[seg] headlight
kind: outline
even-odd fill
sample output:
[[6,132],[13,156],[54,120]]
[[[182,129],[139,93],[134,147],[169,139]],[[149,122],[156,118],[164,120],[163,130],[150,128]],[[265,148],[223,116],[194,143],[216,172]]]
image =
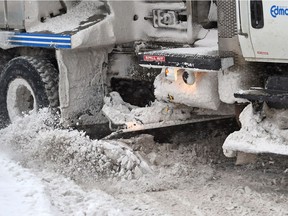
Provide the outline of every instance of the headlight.
[[185,70],[182,75],[183,80],[186,84],[191,85],[193,85],[194,84],[196,79],[195,80],[195,76],[194,72],[188,71]]

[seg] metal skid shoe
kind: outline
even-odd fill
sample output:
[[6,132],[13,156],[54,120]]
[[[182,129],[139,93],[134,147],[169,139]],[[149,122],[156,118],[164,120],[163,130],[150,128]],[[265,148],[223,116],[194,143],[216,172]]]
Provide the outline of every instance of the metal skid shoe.
[[[267,113],[267,110],[264,106],[278,110],[282,109],[285,113],[288,109],[288,85],[287,87],[288,77],[286,76],[272,76],[267,79],[265,88],[257,88],[253,87],[248,90],[243,91],[243,90],[239,92],[234,94],[235,97],[249,100],[252,103],[253,113],[257,117],[257,121],[260,122],[266,118],[265,109]],[[286,123],[283,125],[278,124],[278,128],[287,129],[288,127]],[[286,122],[286,118],[282,117],[277,122]]]
[[[235,97],[249,100],[253,106],[249,106],[242,112],[243,116],[243,125],[241,129],[227,137],[223,145],[224,154],[228,157],[232,157],[237,156],[237,160],[236,164],[250,163],[256,160],[255,154],[268,153],[288,155],[287,138],[288,120],[287,116],[288,110],[288,85],[287,87],[288,77],[284,76],[272,76],[267,79],[266,84],[264,88],[252,88],[248,90],[235,93]],[[246,136],[249,132],[250,136]]]
[[252,103],[253,110],[254,114],[261,113],[263,110],[264,104],[267,104],[269,108],[282,109],[287,109],[288,107],[288,77],[284,76],[272,76],[267,79],[267,80],[265,88],[253,87],[252,87],[248,90],[241,90],[241,91],[234,94],[235,97],[238,98],[246,99]]

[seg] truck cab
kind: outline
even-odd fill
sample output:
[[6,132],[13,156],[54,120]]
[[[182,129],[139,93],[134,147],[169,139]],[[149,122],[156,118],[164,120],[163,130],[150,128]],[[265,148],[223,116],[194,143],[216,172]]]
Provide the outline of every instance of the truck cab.
[[257,0],[243,1],[237,0],[237,15],[238,21],[237,21],[239,40],[243,55],[244,58],[248,61],[274,62],[283,63],[288,63],[288,54],[286,49],[288,33],[287,29],[288,25],[287,23],[288,17],[288,2],[284,1],[273,1],[263,0],[259,1]]

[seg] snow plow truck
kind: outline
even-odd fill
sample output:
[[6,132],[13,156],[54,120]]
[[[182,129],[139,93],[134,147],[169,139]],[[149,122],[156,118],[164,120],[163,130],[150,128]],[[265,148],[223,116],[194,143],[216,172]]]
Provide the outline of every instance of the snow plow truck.
[[3,127],[25,113],[34,112],[43,107],[59,108],[61,115],[61,122],[65,127],[108,124],[111,130],[133,131],[202,121],[225,118],[235,114],[234,106],[251,103],[240,116],[242,126],[241,130],[230,135],[225,142],[223,148],[226,156],[235,156],[237,151],[257,153],[268,152],[287,155],[288,151],[285,144],[286,122],[285,110],[288,106],[285,70],[288,59],[285,47],[287,43],[285,27],[288,16],[288,4],[282,1],[252,0],[183,1],[178,0],[100,1],[15,1],[3,0],[0,5],[0,46],[1,50],[0,95],[0,114]]

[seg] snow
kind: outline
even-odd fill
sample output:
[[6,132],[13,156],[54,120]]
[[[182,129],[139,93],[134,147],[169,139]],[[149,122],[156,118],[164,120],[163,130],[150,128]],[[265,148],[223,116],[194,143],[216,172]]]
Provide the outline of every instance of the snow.
[[223,145],[224,154],[227,156],[235,156],[235,152],[239,151],[251,153],[273,153],[277,154],[288,155],[288,133],[287,128],[288,124],[286,114],[287,116],[287,111],[281,111],[270,109],[266,106],[262,114],[253,114],[252,105],[248,105],[242,112],[240,115],[240,119],[242,127],[240,131],[237,131],[228,136]]
[[[67,215],[132,215],[111,196],[102,191],[97,190],[83,191],[74,181],[88,185],[97,182],[104,178],[119,180],[126,179],[139,178],[145,173],[152,173],[151,169],[139,154],[133,152],[131,148],[121,141],[90,140],[84,133],[69,129],[62,129],[57,126],[57,116],[51,115],[48,109],[44,109],[37,113],[32,113],[22,118],[16,119],[15,123],[10,125],[6,128],[0,130],[0,169],[1,173],[0,186],[0,199],[4,200],[0,203],[1,215],[62,215],[63,211]],[[37,173],[38,178],[32,174],[23,167],[27,167]],[[48,199],[53,199],[52,204]],[[14,205],[20,206],[16,209]]]
[[221,109],[216,111],[204,109],[195,109],[191,107],[183,105],[161,101],[156,100],[148,106],[144,107],[140,107],[134,106],[128,103],[124,102],[118,92],[112,92],[104,98],[104,105],[102,109],[103,112],[108,119],[110,119],[111,126],[125,132],[156,128],[159,127],[169,126],[182,124],[190,122],[197,122],[214,119],[221,118],[221,115],[232,115],[231,109],[221,106]]
[[[37,22],[27,26],[27,32],[44,32],[60,34],[71,35],[72,49],[77,48],[106,47],[115,44],[115,37],[113,29],[112,23],[114,19],[114,14],[109,11],[110,9],[107,3],[99,1],[88,1],[84,0],[77,3],[68,8],[67,13],[62,15],[50,18],[51,17],[47,17],[44,22],[39,22],[37,19]],[[40,10],[44,8],[40,8]]]
[[[202,39],[194,43],[193,47],[185,48],[167,49],[161,50],[162,53],[174,55],[196,55],[213,56],[217,56],[218,54],[218,31],[215,29],[214,29],[207,31],[207,32]],[[151,55],[153,55],[153,51],[150,51]],[[159,53],[159,51],[156,52]]]
[[239,98],[234,98],[234,93],[240,91],[244,89],[248,89],[252,86],[251,79],[250,80],[252,72],[251,74],[247,73],[247,71],[230,71],[226,70],[228,71],[219,71],[218,74],[218,88],[220,100],[225,103],[230,104],[239,103],[243,103],[247,102],[247,100]]
[[191,85],[185,84],[182,78],[182,74],[180,71],[177,75],[177,80],[172,82],[166,79],[163,70],[156,78],[154,82],[154,86],[155,88],[154,92],[155,96],[158,100],[169,101],[170,99],[173,103],[184,104],[188,106],[208,109],[217,110],[220,105],[220,101],[218,93],[216,90],[218,86],[217,73],[207,73],[195,72],[195,76],[196,80],[195,84]]
[[0,195],[0,207],[1,211],[0,214],[1,216],[26,215],[40,215],[47,216],[56,214],[56,212],[52,210],[51,204],[45,192],[45,189],[42,184],[40,179],[30,172],[29,170],[25,169],[10,159],[9,160],[8,156],[1,152],[0,155]]
[[[123,215],[127,216],[138,215],[150,216],[155,215],[252,215],[287,215],[287,198],[285,182],[278,180],[285,177],[285,171],[278,168],[272,176],[262,170],[237,168],[228,163],[227,159],[219,154],[223,137],[219,137],[220,129],[204,140],[190,141],[185,142],[185,137],[180,133],[174,144],[156,144],[151,135],[143,135],[124,140],[91,140],[82,132],[72,130],[62,129],[55,123],[56,117],[52,115],[46,109],[37,114],[33,114],[20,119],[0,132],[0,216],[32,215],[83,216]],[[112,160],[115,168],[108,165]]]
[[47,18],[43,23],[39,21],[38,25],[31,26],[31,27],[26,30],[29,32],[40,32],[45,30],[46,31],[54,33],[60,33],[77,31],[77,29],[81,26],[81,22],[85,22],[86,20],[86,25],[90,24],[88,22],[88,18],[89,18],[96,14],[100,14],[104,12],[99,9],[99,8],[104,5],[104,3],[99,1],[88,1],[84,0],[74,7],[68,8],[68,9],[67,13],[60,16],[58,16],[51,18]]
[[[135,169],[141,170],[141,173],[146,173],[151,171],[144,161],[138,156],[134,154],[131,148],[120,142],[112,142],[91,140],[82,132],[66,129],[54,128],[52,123],[54,120],[45,108],[37,117],[35,122],[36,114],[32,114],[24,119],[20,118],[15,123],[0,131],[1,143],[3,148],[9,149],[14,157],[22,163],[26,164],[32,161],[36,163],[40,161],[46,161],[46,163],[38,166],[48,167],[62,174],[71,176],[76,180],[94,181],[98,180],[104,176],[118,179],[125,178],[129,179],[138,177],[139,173],[135,173]],[[17,134],[16,136],[12,134]]]
[[[195,73],[196,82],[192,85],[188,85],[184,83],[182,76],[184,70],[177,70],[181,68],[175,68],[176,76],[176,81],[170,81],[165,78],[165,68],[162,67],[162,72],[155,78],[154,85],[155,89],[154,91],[155,97],[159,100],[181,104],[188,106],[207,109],[218,110],[220,104],[223,99],[229,98],[234,98],[233,93],[233,89],[239,87],[238,81],[239,79],[234,80],[231,76],[224,75],[225,81],[219,77],[221,76],[222,72],[217,73],[217,71],[205,71],[194,69],[190,71]],[[192,48],[181,48],[156,51],[157,55],[163,53],[167,55],[196,55],[203,58],[206,56],[218,56],[218,30],[212,29],[207,33],[203,39],[196,42]],[[218,88],[222,97],[221,99],[217,90]],[[153,55],[153,51],[148,53]],[[229,81],[233,79],[233,83]]]
[[[160,51],[165,54],[178,55],[178,54],[185,55],[200,55],[213,56],[217,56],[218,54],[218,47],[216,46],[212,47],[200,47],[182,48],[171,49],[165,50]],[[150,53],[153,55],[153,52]]]
[[[91,1],[83,0],[68,8],[68,13],[50,18],[48,14],[43,23],[39,21],[39,17],[35,17],[32,10],[30,16],[35,18],[31,20],[26,19],[26,25],[29,21],[31,25],[27,25],[27,32],[49,32],[61,34],[67,34],[71,35],[72,49],[78,48],[97,47],[113,46],[115,43],[120,44],[128,43],[132,41],[158,41],[188,43],[192,44],[198,37],[198,32],[202,29],[197,25],[193,26],[193,30],[189,24],[188,31],[177,31],[177,29],[163,29],[154,28],[153,25],[144,18],[154,9],[164,8],[167,9],[181,9],[185,8],[185,4],[182,2],[163,2],[155,4],[149,2],[137,1],[134,2],[130,1],[125,2],[113,1],[108,2],[98,1]],[[45,11],[42,7],[38,8],[36,6],[35,10]],[[139,18],[137,21],[132,19],[136,14]],[[184,22],[185,30],[187,26],[187,22]],[[122,19],[118,19],[118,17],[122,17]]]
[[71,180],[67,179],[60,175],[43,171],[37,173],[37,176],[30,171],[17,164],[5,154],[1,153],[0,158],[0,178],[0,200],[1,216],[16,216],[21,215],[26,216],[42,215],[40,216],[67,215],[124,215],[131,214],[128,210],[111,196],[104,192],[99,190],[91,190],[87,192],[83,190]]
[[188,108],[184,109],[177,109],[176,105],[165,103],[158,101],[153,102],[150,107],[137,107],[123,101],[119,93],[115,92],[111,92],[108,97],[104,98],[105,104],[103,110],[106,116],[112,120],[114,124],[119,125],[125,124],[133,126],[139,126],[144,124],[155,123],[159,123],[165,121],[171,121],[176,120],[181,121],[189,119],[191,115],[190,111],[192,110]]

